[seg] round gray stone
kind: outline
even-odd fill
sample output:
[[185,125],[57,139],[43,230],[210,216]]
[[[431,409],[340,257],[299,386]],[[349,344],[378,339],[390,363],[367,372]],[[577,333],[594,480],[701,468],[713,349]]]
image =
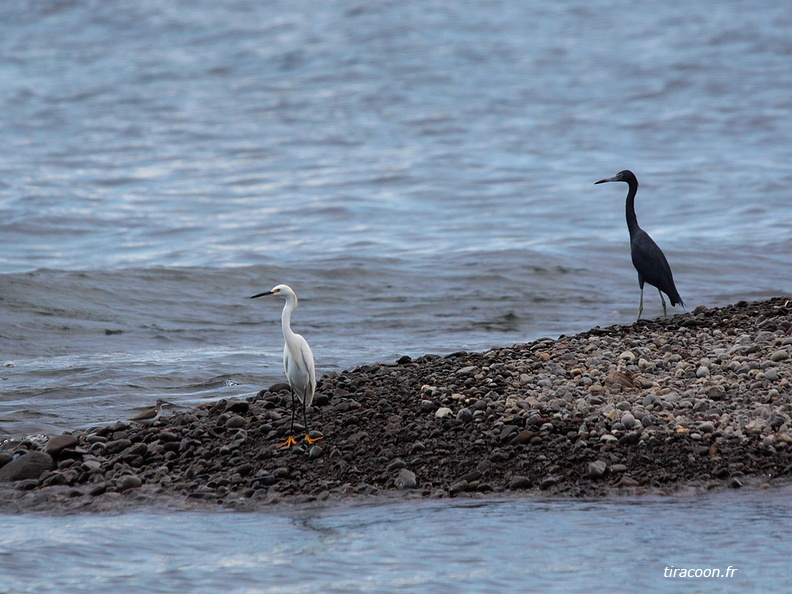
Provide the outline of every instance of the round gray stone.
[[417,486],[417,482],[415,473],[405,468],[401,468],[395,480],[397,488],[404,489],[412,489]]
[[124,475],[117,480],[116,486],[117,490],[121,492],[131,489],[140,487],[142,484],[142,480],[136,475]]

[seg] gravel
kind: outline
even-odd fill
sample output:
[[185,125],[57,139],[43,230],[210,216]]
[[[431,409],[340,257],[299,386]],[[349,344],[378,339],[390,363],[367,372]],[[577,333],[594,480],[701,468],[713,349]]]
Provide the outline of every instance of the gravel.
[[[570,497],[675,493],[779,484],[792,473],[792,318],[786,298],[714,308],[702,307],[670,318],[605,328],[476,353],[459,352],[444,356],[402,357],[394,363],[376,363],[321,377],[310,417],[317,443],[278,448],[288,434],[291,397],[282,383],[247,399],[213,402],[196,409],[166,416],[149,428],[125,421],[52,438],[53,465],[38,476],[0,484],[1,512],[105,510],[160,502],[173,507],[217,506],[248,510],[274,504],[295,504],[367,497],[474,497],[548,495]],[[48,444],[29,440],[6,443],[0,450],[0,471],[26,453],[44,451]]]

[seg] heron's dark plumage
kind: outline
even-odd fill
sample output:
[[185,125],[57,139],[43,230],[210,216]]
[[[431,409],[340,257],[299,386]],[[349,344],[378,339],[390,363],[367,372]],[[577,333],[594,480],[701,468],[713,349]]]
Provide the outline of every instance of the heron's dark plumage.
[[[642,308],[642,301],[644,284],[647,283],[655,287],[660,291],[668,296],[672,306],[684,304],[676,288],[670,266],[664,254],[654,241],[638,224],[634,206],[634,202],[638,187],[637,177],[630,170],[625,170],[610,178],[601,180],[595,183],[614,182],[621,181],[628,184],[628,194],[626,200],[626,218],[630,237],[632,261],[638,274],[639,285],[641,289],[641,305],[639,311],[639,319]],[[665,312],[665,302],[663,306]]]

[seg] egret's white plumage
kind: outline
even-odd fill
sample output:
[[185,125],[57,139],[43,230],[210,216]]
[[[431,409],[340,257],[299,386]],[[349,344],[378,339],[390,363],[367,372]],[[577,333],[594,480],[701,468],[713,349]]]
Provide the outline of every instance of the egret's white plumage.
[[[313,355],[310,347],[303,336],[294,332],[291,328],[291,316],[298,303],[296,294],[288,285],[280,284],[268,291],[250,297],[255,298],[268,295],[279,295],[285,299],[285,303],[282,313],[282,330],[284,339],[283,362],[285,374],[292,391],[293,396],[302,403],[304,421],[308,430],[306,408],[312,404],[316,386],[315,368]],[[291,431],[293,431],[295,408],[293,401]],[[291,436],[285,445],[293,445],[294,441]],[[309,442],[314,441],[306,436]]]

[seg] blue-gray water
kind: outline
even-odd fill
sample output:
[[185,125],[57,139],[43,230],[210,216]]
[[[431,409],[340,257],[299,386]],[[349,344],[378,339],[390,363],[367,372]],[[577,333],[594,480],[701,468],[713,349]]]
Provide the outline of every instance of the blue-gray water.
[[[638,3],[610,0],[547,2],[334,1],[138,2],[41,0],[0,5],[0,323],[0,438],[57,432],[125,418],[163,397],[183,407],[229,396],[246,396],[281,379],[279,303],[246,298],[286,281],[302,299],[293,324],[312,344],[320,373],[405,355],[477,350],[634,320],[638,300],[637,278],[630,264],[624,213],[625,184],[593,185],[627,167],[639,177],[638,218],[668,255],[687,309],[786,294],[790,291],[792,152],[792,15],[784,2]],[[180,530],[163,533],[161,547],[140,550],[123,540],[100,561],[112,565],[117,557],[155,560],[158,551],[202,538],[204,516],[179,515]],[[510,543],[493,538],[494,550],[479,550],[469,526],[498,516],[483,514],[480,519],[458,522],[461,550],[442,540],[446,561],[475,554],[507,562]],[[220,530],[230,518],[242,529],[280,530],[283,518],[258,515],[209,520]],[[128,522],[147,524],[146,517],[69,518],[77,532]],[[530,519],[552,541],[555,512],[531,506]],[[26,539],[26,525],[57,520],[17,518],[7,538]],[[768,553],[746,552],[755,568],[781,558],[773,546]],[[607,554],[583,533],[568,538],[592,555]],[[647,503],[642,527],[663,532],[666,526]],[[417,523],[432,525],[435,507],[407,508]],[[620,518],[644,509],[636,502],[606,508]],[[298,551],[303,533],[285,528],[286,549]],[[43,548],[60,546],[59,534],[35,531]],[[655,292],[649,289],[644,316],[662,314]],[[453,589],[463,579],[448,571],[437,588]],[[360,512],[374,523],[390,512],[367,507]],[[751,537],[752,526],[738,524],[736,539]],[[71,557],[60,568],[64,573],[83,562]],[[727,500],[725,514],[738,513],[739,501]],[[622,571],[612,557],[604,558],[612,572]],[[476,514],[463,506],[441,513]],[[586,505],[563,504],[585,516]]]
[[[788,538],[792,511],[792,490],[722,494],[712,496],[608,501],[508,500],[482,502],[460,501],[405,502],[382,505],[349,505],[266,514],[248,513],[146,513],[56,517],[0,517],[2,563],[12,569],[0,590],[21,593],[96,591],[131,592],[508,592],[608,592],[626,590],[638,592],[789,592],[792,587],[792,541]],[[667,569],[710,571],[720,570],[721,578],[665,578]]]

